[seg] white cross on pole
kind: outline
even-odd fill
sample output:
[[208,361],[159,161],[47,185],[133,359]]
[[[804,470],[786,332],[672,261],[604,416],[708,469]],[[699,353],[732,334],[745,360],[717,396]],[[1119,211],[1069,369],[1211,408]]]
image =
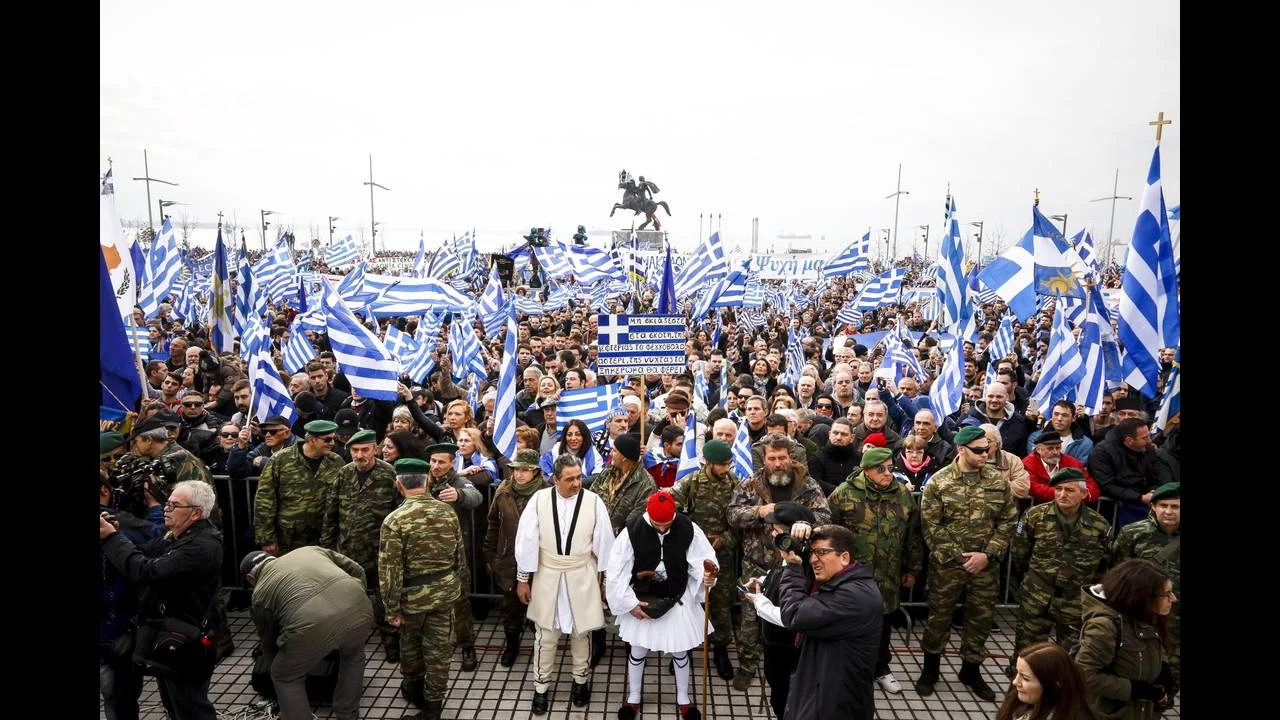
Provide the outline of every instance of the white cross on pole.
[[623,316],[613,315],[601,315],[599,321],[598,336],[600,345],[618,345],[621,341],[621,335],[628,332],[628,327],[625,321],[619,319]]

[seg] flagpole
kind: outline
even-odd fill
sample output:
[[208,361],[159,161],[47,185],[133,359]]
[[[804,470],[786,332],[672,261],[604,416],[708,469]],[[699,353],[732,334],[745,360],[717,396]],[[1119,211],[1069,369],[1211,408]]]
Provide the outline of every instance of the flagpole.
[[135,327],[133,323],[133,314],[131,310],[128,316],[128,323],[130,343],[131,348],[139,378],[142,384],[140,400],[148,396],[146,390],[149,384],[146,377],[145,370],[141,361],[134,334],[131,330]]

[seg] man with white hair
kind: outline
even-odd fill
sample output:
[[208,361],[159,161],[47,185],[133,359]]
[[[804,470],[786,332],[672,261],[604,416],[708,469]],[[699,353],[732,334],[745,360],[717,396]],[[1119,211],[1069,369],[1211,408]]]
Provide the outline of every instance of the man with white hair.
[[737,433],[737,425],[731,420],[727,418],[721,418],[714,423],[712,429],[712,439],[721,441],[732,446]]
[[991,444],[986,460],[987,464],[996,469],[1009,485],[1015,499],[1027,498],[1030,493],[1030,475],[1020,457],[1002,449],[1001,435],[994,425],[985,423],[979,426]]

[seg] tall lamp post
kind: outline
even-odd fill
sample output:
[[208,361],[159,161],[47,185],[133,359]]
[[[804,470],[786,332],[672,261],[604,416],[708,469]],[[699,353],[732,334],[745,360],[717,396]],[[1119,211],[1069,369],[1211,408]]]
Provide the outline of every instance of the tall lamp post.
[[372,235],[371,240],[371,252],[376,254],[376,245],[377,223],[374,218],[374,194],[373,190],[376,187],[390,192],[390,189],[373,181],[372,155],[370,153],[369,158],[370,180],[361,184],[370,186],[370,207]]
[[981,269],[983,230],[983,221],[975,221],[967,223],[969,226],[978,226],[978,243],[977,266],[979,270]]
[[1113,192],[1112,196],[1102,197],[1089,201],[1096,202],[1110,200],[1112,205],[1111,210],[1106,255],[1106,265],[1109,267],[1113,261],[1114,237],[1114,225],[1115,201],[1119,199],[1132,200],[1133,198],[1129,196],[1120,196],[1117,194],[1118,188],[1118,176],[1119,170],[1117,167],[1113,187]]
[[169,201],[157,198],[157,202],[160,214],[161,214],[161,222],[163,227],[164,220],[169,216],[165,214],[164,209],[170,206],[177,205],[186,205],[186,203],[182,203],[175,201]]
[[928,223],[924,225],[918,226],[918,229],[924,230],[924,255],[927,260],[928,256],[928,242],[930,226]]
[[885,252],[884,258],[887,267],[891,264],[890,245],[890,228],[884,228],[879,231],[884,234]]
[[1056,220],[1060,220],[1062,223],[1062,232],[1065,240],[1067,236],[1067,221],[1068,215],[1065,213],[1058,215],[1049,215],[1050,219]]
[[269,215],[277,214],[278,211],[268,210],[260,210],[260,214],[263,237],[263,252],[267,252],[267,243],[266,239],[267,235],[267,229],[270,224],[265,218]]
[[334,216],[328,216],[329,230],[329,245],[332,245],[333,239],[334,234],[336,229],[334,223],[341,218]]
[[909,191],[905,191],[901,189],[901,172],[902,166],[899,162],[898,173],[898,179],[895,192],[886,196],[886,199],[891,198],[895,198],[895,216],[893,229],[894,253],[896,257],[896,248],[897,232],[899,209],[900,195],[909,194]]
[[146,149],[144,149],[144,177],[134,177],[133,180],[138,181],[144,181],[146,185],[148,214],[149,218],[149,226],[152,232],[153,238],[155,234],[153,218],[151,214],[151,206],[150,183],[155,182],[177,187],[178,183],[168,181],[150,177],[149,174],[149,163]]

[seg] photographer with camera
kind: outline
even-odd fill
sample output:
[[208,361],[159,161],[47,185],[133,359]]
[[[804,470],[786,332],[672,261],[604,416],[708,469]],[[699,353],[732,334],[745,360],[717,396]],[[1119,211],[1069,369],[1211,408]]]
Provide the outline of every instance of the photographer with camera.
[[[131,432],[129,440],[130,454],[140,460],[162,461],[151,465],[150,474],[156,475],[164,490],[155,497],[162,502],[168,496],[168,489],[177,483],[185,481],[201,481],[213,487],[212,476],[202,461],[172,438],[169,427],[172,415],[163,411],[136,424]],[[128,464],[125,457],[118,462],[122,466]]]

